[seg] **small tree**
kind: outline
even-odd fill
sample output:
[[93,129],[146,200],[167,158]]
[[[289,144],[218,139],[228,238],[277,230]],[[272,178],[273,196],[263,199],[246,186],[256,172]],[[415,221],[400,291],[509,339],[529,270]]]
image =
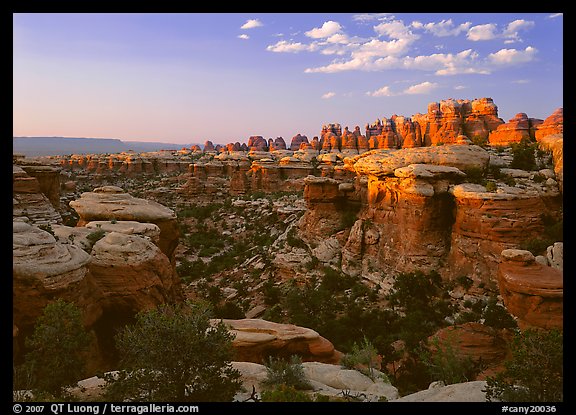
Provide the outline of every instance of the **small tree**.
[[505,370],[494,377],[487,377],[486,397],[488,401],[497,400],[511,402],[557,402],[563,400],[563,336],[561,331],[555,329],[548,332],[538,329],[529,329],[521,333],[517,334],[511,344],[511,359],[505,362]]
[[39,392],[47,392],[58,398],[65,398],[65,388],[82,378],[84,367],[84,361],[81,354],[87,347],[89,343],[89,338],[83,327],[80,311],[75,305],[60,299],[44,308],[43,314],[37,321],[32,336],[26,340],[26,345],[30,350],[25,357],[25,362],[19,372],[24,371],[34,391]]
[[233,337],[222,322],[216,325],[210,324],[210,311],[207,304],[187,302],[186,306],[182,305],[172,306],[164,305],[150,311],[139,313],[135,324],[127,327],[116,336],[116,344],[121,354],[121,370],[116,378],[108,377],[108,397],[115,400],[142,401],[231,401],[241,386],[239,379],[240,373],[231,366]]

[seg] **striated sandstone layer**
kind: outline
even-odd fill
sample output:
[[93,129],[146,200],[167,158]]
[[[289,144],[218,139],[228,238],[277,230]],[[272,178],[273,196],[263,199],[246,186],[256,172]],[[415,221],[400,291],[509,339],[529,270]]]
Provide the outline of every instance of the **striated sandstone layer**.
[[438,345],[443,351],[452,350],[457,357],[461,358],[469,358],[475,363],[481,363],[484,371],[488,370],[501,369],[502,364],[507,355],[508,351],[507,341],[500,331],[476,322],[470,322],[462,324],[448,327],[441,329],[428,338],[429,349],[434,353]]
[[13,218],[21,218],[32,223],[40,225],[54,224],[58,224],[62,223],[62,217],[56,210],[48,197],[43,193],[39,182],[37,178],[31,176],[19,166],[13,164]]
[[79,199],[70,202],[70,206],[79,214],[80,218],[77,226],[83,226],[89,222],[101,220],[133,221],[156,224],[160,230],[159,246],[163,253],[169,258],[171,263],[175,263],[174,253],[179,241],[179,234],[176,216],[173,210],[153,201],[134,197],[115,186],[104,186],[95,189],[91,192],[83,193]]
[[172,268],[168,259],[151,241],[136,235],[132,235],[116,232],[111,232],[95,243],[92,249],[89,267],[92,279],[98,293],[96,296],[104,309],[122,310],[129,313],[134,313],[167,302],[172,302],[180,298],[180,283]]
[[546,329],[563,328],[563,274],[561,270],[536,262],[534,256],[528,251],[513,249],[508,249],[501,252],[501,262],[498,267],[498,279],[500,292],[508,311],[519,319],[519,326],[522,328],[534,326]]
[[495,288],[497,282],[495,277],[500,257],[500,252],[504,249],[517,247],[521,242],[539,237],[544,229],[541,216],[543,212],[553,212],[558,210],[558,193],[553,191],[547,193],[530,188],[524,189],[500,185],[496,192],[487,191],[483,185],[465,183],[454,186],[451,190],[455,203],[455,218],[451,236],[451,250],[447,260],[447,265],[455,276],[459,273]]
[[545,137],[549,135],[556,134],[563,134],[563,108],[558,108],[548,117],[544,121],[544,122],[537,126],[535,133],[535,138],[539,141]]
[[259,319],[242,319],[238,320],[224,319],[224,323],[235,336],[233,343],[235,354],[235,360],[258,363],[263,363],[269,356],[289,358],[293,354],[301,357],[303,361],[313,361],[327,363],[338,363],[341,357],[341,353],[334,349],[332,343],[311,329],[288,324],[277,323]]

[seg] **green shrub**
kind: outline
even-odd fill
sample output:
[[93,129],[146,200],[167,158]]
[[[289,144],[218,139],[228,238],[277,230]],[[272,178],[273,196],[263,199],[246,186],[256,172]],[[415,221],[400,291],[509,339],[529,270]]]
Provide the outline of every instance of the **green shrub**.
[[313,402],[312,398],[306,393],[296,389],[292,386],[282,385],[277,385],[274,389],[268,390],[264,390],[261,395],[261,402]]
[[231,366],[231,359],[233,355],[232,336],[224,324],[211,325],[210,321],[211,313],[206,303],[196,303],[188,302],[180,305],[163,305],[155,309],[139,313],[134,324],[126,326],[115,338],[121,357],[118,377],[107,376],[107,399],[118,401],[198,402],[223,401],[231,401],[241,387],[240,373]]
[[304,390],[311,389],[312,387],[306,378],[304,374],[301,358],[296,355],[292,355],[289,361],[283,359],[270,356],[266,362],[267,377],[262,382],[262,386],[269,389],[284,385],[283,386],[291,387],[297,390]]
[[510,165],[510,168],[519,169],[528,171],[532,171],[537,169],[536,159],[535,155],[535,151],[538,145],[537,143],[533,143],[526,139],[522,139],[519,143],[515,143],[511,145],[513,159]]
[[561,331],[556,329],[548,331],[537,329],[528,329],[523,332],[517,333],[511,344],[511,358],[505,362],[505,369],[494,377],[487,377],[486,397],[488,401],[496,400],[508,402],[563,402],[563,335]]
[[431,379],[443,381],[446,385],[460,383],[469,381],[475,378],[477,371],[474,362],[470,356],[460,356],[453,347],[453,341],[450,337],[441,342],[436,336],[429,343],[428,347],[420,349],[419,353],[421,361],[426,365]]
[[88,346],[89,338],[83,327],[81,312],[75,305],[60,299],[44,307],[42,315],[37,320],[32,336],[26,340],[26,346],[30,350],[25,357],[25,362],[18,372],[17,382],[25,380],[25,384],[15,384],[13,388],[18,389],[23,387],[30,388],[37,394],[42,395],[47,393],[59,399],[66,397],[65,387],[74,384],[84,376],[84,361],[82,354]]
[[518,327],[516,321],[508,311],[505,307],[498,305],[495,298],[491,298],[489,301],[482,314],[482,318],[484,319],[484,324],[488,326],[493,327],[497,329],[502,329],[506,328],[511,329],[517,329]]
[[343,356],[340,363],[344,368],[357,370],[369,377],[374,381],[376,377],[374,370],[378,370],[380,367],[380,361],[381,359],[378,354],[377,350],[365,336],[361,344],[354,342],[351,352],[348,353]]
[[86,237],[92,244],[93,245],[98,241],[103,238],[106,234],[106,232],[105,231],[101,229],[97,229],[86,236]]

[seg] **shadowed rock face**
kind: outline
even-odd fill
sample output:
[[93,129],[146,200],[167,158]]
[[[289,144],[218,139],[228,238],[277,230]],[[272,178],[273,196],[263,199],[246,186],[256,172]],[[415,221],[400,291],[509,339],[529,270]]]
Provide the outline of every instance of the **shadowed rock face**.
[[536,326],[547,329],[558,328],[563,329],[563,273],[558,269],[536,262],[534,256],[528,251],[512,249],[502,251],[501,262],[498,267],[498,280],[501,294],[508,311],[519,318],[519,326],[524,327]]

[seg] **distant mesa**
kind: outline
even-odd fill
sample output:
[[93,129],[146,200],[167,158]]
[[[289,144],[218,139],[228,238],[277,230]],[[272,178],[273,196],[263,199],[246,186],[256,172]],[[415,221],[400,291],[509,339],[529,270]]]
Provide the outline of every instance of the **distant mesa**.
[[179,149],[183,147],[201,147],[197,144],[179,144],[160,142],[128,141],[123,141],[119,139],[107,138],[89,138],[67,137],[13,137],[13,153],[19,153],[30,157],[71,154],[93,154],[131,152],[147,152],[164,150],[169,149]]

